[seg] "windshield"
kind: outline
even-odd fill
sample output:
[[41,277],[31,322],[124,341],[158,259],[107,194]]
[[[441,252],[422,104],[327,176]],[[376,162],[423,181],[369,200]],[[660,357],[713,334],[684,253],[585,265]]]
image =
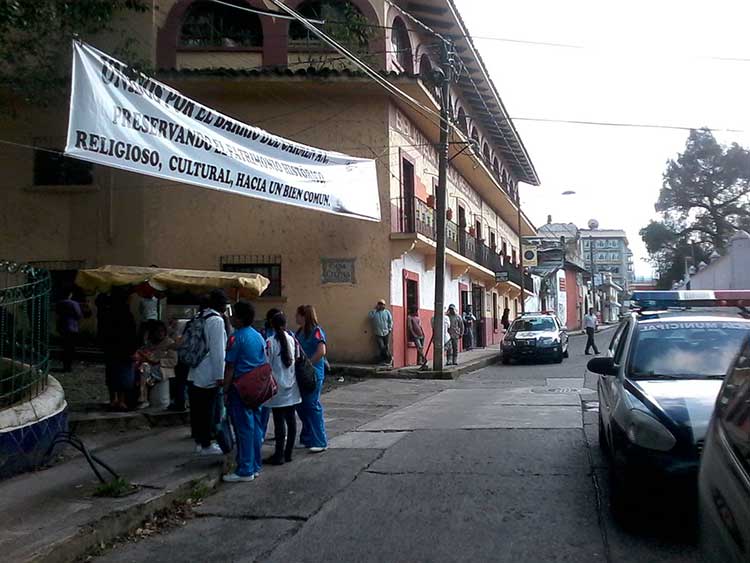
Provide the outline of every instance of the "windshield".
[[750,333],[750,324],[736,322],[661,322],[657,323],[640,324],[633,347],[634,352],[630,367],[630,375],[635,379],[649,378],[662,376],[687,378],[724,377],[731,363],[738,353],[745,339]]
[[510,333],[526,332],[555,331],[557,328],[553,319],[546,317],[539,317],[537,318],[529,318],[519,319],[514,322],[510,329]]

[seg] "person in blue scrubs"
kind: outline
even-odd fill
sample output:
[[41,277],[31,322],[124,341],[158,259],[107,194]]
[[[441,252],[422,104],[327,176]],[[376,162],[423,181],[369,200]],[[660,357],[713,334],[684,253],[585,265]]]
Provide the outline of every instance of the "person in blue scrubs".
[[251,303],[240,301],[234,306],[232,320],[236,329],[228,343],[223,389],[228,411],[234,428],[236,440],[236,467],[235,472],[223,476],[223,481],[232,483],[253,481],[259,474],[261,467],[261,450],[263,438],[260,409],[251,410],[244,405],[235,387],[233,382],[258,367],[267,363],[265,351],[265,341],[259,332],[252,327],[255,316],[255,310]]
[[324,331],[319,325],[314,307],[310,305],[300,305],[296,312],[296,321],[299,326],[296,336],[302,349],[310,360],[316,372],[316,387],[314,391],[302,395],[302,402],[297,407],[297,412],[302,424],[300,435],[300,442],[313,453],[324,452],[327,448],[327,440],[322,406],[320,400],[325,372],[326,338]]
[[[270,338],[274,336],[274,331],[271,322],[274,316],[282,312],[280,309],[272,308],[266,312],[264,327],[261,334],[266,341]],[[270,407],[262,406],[260,408],[261,423],[261,428],[264,442],[267,434],[267,430],[272,410]]]

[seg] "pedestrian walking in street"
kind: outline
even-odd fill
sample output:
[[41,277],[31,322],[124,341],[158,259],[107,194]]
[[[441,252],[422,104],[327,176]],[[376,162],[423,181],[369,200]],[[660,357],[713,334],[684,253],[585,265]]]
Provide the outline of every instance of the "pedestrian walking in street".
[[199,313],[186,328],[180,347],[180,352],[184,361],[190,366],[188,377],[192,435],[196,443],[196,453],[203,455],[221,455],[222,451],[216,442],[212,441],[213,436],[215,403],[219,388],[224,378],[227,335],[223,316],[229,301],[222,290],[213,290],[209,295],[207,308]]
[[417,308],[412,308],[409,312],[407,320],[408,340],[413,343],[417,351],[417,365],[421,365],[425,363],[426,360],[424,354],[424,342],[425,336],[418,313]]
[[510,318],[509,320],[510,313],[510,309],[506,307],[503,312],[501,319],[501,324],[506,332],[507,332],[510,326]]
[[[277,314],[281,313],[281,310],[277,308],[271,308],[266,312],[264,326],[261,332],[265,342],[274,335],[274,329],[272,325],[272,320]],[[270,407],[264,405],[260,407],[261,411],[261,425],[263,440],[265,441],[268,427],[272,412]]]
[[57,325],[58,333],[61,339],[63,351],[63,372],[71,372],[75,356],[76,345],[79,334],[79,322],[84,317],[79,303],[74,300],[71,291],[65,298],[57,303],[56,311],[57,313]]
[[271,320],[273,330],[271,336],[266,339],[266,353],[272,369],[272,373],[278,385],[278,393],[263,406],[268,409],[272,409],[275,434],[275,452],[266,462],[274,465],[281,465],[285,462],[291,462],[296,435],[296,418],[295,409],[302,401],[295,374],[295,361],[296,339],[287,332],[287,319],[280,311]]
[[111,401],[110,406],[113,410],[128,410],[136,406],[138,396],[134,368],[134,355],[138,347],[136,324],[129,307],[127,291],[119,287],[113,287],[109,306],[104,325],[99,328],[105,360],[105,379],[110,392]]
[[448,324],[449,344],[446,350],[447,360],[445,365],[457,365],[458,351],[459,343],[464,333],[464,324],[462,319],[457,313],[455,305],[451,304],[448,309],[447,318],[448,316]]
[[266,345],[260,333],[252,327],[255,317],[255,309],[251,303],[240,301],[234,305],[232,319],[235,329],[229,340],[227,351],[223,382],[224,397],[234,430],[236,439],[236,467],[234,472],[223,476],[223,481],[232,483],[253,481],[258,476],[261,469],[261,449],[263,440],[259,408],[251,409],[245,405],[233,383],[243,377],[252,377],[251,371],[267,363]]
[[296,337],[302,349],[309,359],[316,371],[316,387],[313,392],[302,395],[302,401],[297,407],[297,412],[302,424],[300,435],[300,443],[312,453],[324,452],[327,448],[327,439],[324,420],[324,412],[320,400],[325,374],[324,360],[327,351],[325,333],[318,323],[317,315],[313,306],[309,305],[300,305],[296,312],[296,321],[300,328],[296,333]]
[[473,313],[471,304],[466,304],[463,316],[464,329],[463,342],[464,350],[467,351],[473,349],[474,345],[474,339],[475,323],[477,319]]
[[589,314],[584,316],[584,326],[587,336],[587,341],[585,351],[585,355],[590,355],[590,349],[593,348],[595,354],[598,355],[599,351],[595,342],[595,335],[598,321],[593,308],[589,308]]
[[381,299],[377,302],[375,309],[369,312],[369,317],[372,323],[375,336],[379,352],[379,360],[381,364],[391,364],[392,360],[392,356],[390,350],[390,339],[393,328],[393,319],[390,311],[386,308],[386,304],[385,300]]

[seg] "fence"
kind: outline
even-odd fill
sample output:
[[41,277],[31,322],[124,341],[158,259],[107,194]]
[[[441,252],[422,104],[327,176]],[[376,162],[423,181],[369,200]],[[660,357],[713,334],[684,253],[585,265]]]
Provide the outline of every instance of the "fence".
[[0,259],[0,410],[30,399],[41,393],[46,386],[49,369],[49,342],[50,296],[51,287],[49,271],[43,269]]

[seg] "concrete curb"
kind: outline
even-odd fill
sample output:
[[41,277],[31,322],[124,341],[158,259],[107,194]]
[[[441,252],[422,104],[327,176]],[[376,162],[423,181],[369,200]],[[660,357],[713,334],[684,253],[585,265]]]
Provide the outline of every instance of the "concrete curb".
[[102,543],[107,543],[136,529],[145,520],[158,511],[170,507],[177,501],[189,498],[197,486],[203,486],[210,490],[214,490],[220,481],[222,467],[214,474],[208,474],[186,480],[173,487],[166,488],[136,502],[131,506],[114,511],[105,516],[80,527],[77,531],[62,539],[44,547],[42,551],[23,559],[24,563],[64,563],[77,560],[91,553],[100,547]]
[[81,412],[71,411],[69,417],[69,429],[79,435],[94,433],[135,430],[153,428],[162,428],[189,424],[189,411],[175,412],[165,411],[157,412],[139,411],[123,413],[95,412]]
[[449,368],[441,372],[429,371],[424,371],[417,368],[405,368],[393,369],[364,366],[332,366],[332,374],[337,375],[362,378],[381,379],[411,379],[434,380],[454,380],[465,374],[501,362],[501,353],[499,352]]

